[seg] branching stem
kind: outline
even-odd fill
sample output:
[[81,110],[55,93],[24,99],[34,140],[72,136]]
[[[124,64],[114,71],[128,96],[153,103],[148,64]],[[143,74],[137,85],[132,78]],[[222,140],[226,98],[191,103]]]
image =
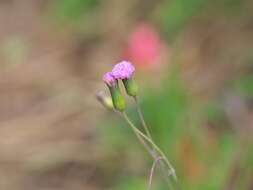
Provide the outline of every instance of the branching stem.
[[177,181],[177,179],[174,168],[172,166],[165,155],[157,145],[148,137],[144,134],[137,128],[135,126],[131,121],[128,116],[127,116],[125,112],[122,112],[122,115],[123,117],[133,130],[134,132],[138,134],[142,137],[148,142],[149,142],[152,146],[157,152],[158,153],[159,153],[164,160],[166,164],[170,169],[170,173],[171,171],[173,178],[174,176],[175,181]]

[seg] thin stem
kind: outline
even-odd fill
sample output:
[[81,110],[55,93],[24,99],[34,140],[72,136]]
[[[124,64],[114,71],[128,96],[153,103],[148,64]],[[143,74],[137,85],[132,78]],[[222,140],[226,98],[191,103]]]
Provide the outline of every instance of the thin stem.
[[[157,165],[158,164],[162,162],[159,162],[165,158],[161,157],[157,157],[154,161],[151,169],[148,183],[148,187],[147,190],[151,190],[152,183],[153,177],[154,172]],[[169,182],[169,186],[173,188],[171,184]]]
[[[137,133],[134,131],[135,134],[140,142],[145,148],[152,158],[153,156],[153,159],[156,159],[156,154],[153,149],[149,147],[149,145],[144,141],[146,140],[142,140],[144,139],[139,135],[141,134]],[[120,115],[121,117],[122,115],[122,113],[116,110],[114,110],[114,112]]]
[[137,137],[140,142],[145,148],[154,159],[156,158],[156,156],[152,149],[150,148],[139,134],[140,133],[136,133],[134,130],[134,134],[135,133]]
[[123,117],[135,132],[139,134],[141,136],[152,145],[157,152],[164,158],[165,162],[170,169],[171,172],[173,177],[174,177],[175,181],[177,181],[177,179],[174,168],[172,166],[165,155],[157,145],[149,138],[144,134],[137,128],[135,126],[128,117],[125,112],[122,112],[122,115]]
[[[136,104],[138,114],[141,121],[141,123],[148,137],[152,140],[153,140],[151,134],[147,125],[144,118],[143,113],[141,109],[140,104],[136,95],[135,97],[133,97]],[[162,161],[160,160],[157,162],[159,163],[159,167],[163,174],[165,179],[169,186],[171,186],[170,180],[168,178],[168,174],[165,169]],[[154,149],[153,147],[153,151],[155,151]]]
[[[141,143],[146,149],[153,158],[153,159],[158,161],[159,167],[162,172],[167,183],[169,187],[173,189],[173,187],[168,177],[169,177],[168,173],[167,173],[166,169],[165,169],[163,164],[164,164],[161,160],[163,159],[164,161],[164,158],[160,157],[157,156],[157,152],[153,149],[153,146],[152,149],[150,148],[139,134],[134,131],[134,132],[138,139]],[[156,159],[161,158],[158,160]],[[151,184],[150,185],[151,187]]]
[[169,176],[170,176],[168,173],[167,169],[164,167],[164,161],[163,163],[160,159],[159,162],[159,169],[161,170],[162,174],[163,177],[169,187],[173,189],[173,187],[170,180]]
[[141,110],[137,96],[135,96],[134,99],[137,106],[137,111],[141,121],[142,125],[143,126],[146,133],[148,137],[152,140],[152,137],[145,121],[143,114]]
[[164,158],[160,157],[157,157],[154,161],[152,166],[151,169],[148,183],[148,187],[147,190],[151,190],[153,176],[155,168],[158,162],[162,159]]

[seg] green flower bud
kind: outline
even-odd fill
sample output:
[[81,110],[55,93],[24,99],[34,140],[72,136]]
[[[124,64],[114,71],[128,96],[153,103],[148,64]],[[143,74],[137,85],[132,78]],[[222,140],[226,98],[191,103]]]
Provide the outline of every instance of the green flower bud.
[[124,111],[126,106],[125,103],[124,97],[122,95],[120,91],[120,89],[117,81],[116,84],[112,86],[108,86],[111,94],[113,104],[115,109],[119,110],[120,111]]
[[124,79],[122,80],[125,87],[126,91],[129,96],[133,96],[135,97],[137,95],[138,91],[138,86],[136,82],[131,78],[127,79]]
[[114,105],[113,107],[113,103],[112,100],[110,96],[106,95],[104,91],[99,91],[96,95],[97,100],[106,108],[109,109],[113,109]]

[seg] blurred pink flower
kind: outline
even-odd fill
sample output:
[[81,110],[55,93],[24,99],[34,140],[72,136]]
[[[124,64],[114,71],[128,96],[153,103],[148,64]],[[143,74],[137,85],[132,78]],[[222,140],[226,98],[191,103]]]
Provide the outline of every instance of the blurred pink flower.
[[153,66],[156,64],[159,57],[161,53],[161,49],[162,43],[159,37],[159,36],[155,30],[151,25],[146,24],[142,24],[138,26],[137,26],[133,32],[130,36],[128,42],[127,47],[124,53],[124,58],[125,58],[133,62],[137,66],[144,67],[148,67]]

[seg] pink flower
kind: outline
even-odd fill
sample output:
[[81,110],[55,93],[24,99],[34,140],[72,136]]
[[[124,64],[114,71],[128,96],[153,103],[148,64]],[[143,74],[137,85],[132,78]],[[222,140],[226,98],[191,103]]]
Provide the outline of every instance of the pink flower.
[[130,62],[126,61],[122,61],[120,62],[113,67],[115,68],[113,68],[111,73],[115,79],[127,79],[131,78],[135,70],[134,66]]
[[126,58],[134,62],[136,65],[145,67],[155,65],[161,53],[162,42],[161,41],[155,29],[151,26],[147,24],[142,24],[137,27],[129,37],[127,49],[125,50],[124,55]]
[[115,79],[111,72],[106,72],[108,73],[105,73],[103,77],[103,81],[109,86],[111,87],[116,85],[117,80]]

